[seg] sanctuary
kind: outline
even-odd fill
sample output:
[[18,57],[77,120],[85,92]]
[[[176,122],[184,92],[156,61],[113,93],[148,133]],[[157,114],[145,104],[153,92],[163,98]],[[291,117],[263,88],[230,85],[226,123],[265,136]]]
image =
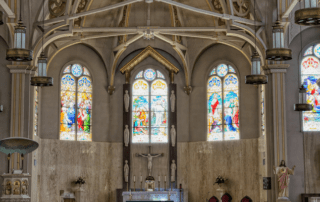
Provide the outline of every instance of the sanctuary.
[[149,202],[153,201],[184,202],[320,202],[320,26],[320,0],[96,0],[0,0],[0,202]]

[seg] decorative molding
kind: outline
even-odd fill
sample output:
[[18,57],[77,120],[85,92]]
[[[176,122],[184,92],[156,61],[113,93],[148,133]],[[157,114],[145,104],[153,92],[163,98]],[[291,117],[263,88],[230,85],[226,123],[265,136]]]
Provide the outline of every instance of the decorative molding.
[[49,0],[48,5],[48,9],[50,13],[50,19],[52,18],[59,17],[63,15],[65,13],[67,0],[59,0],[61,1],[55,0]]
[[[129,19],[131,8],[131,4],[127,5],[125,5],[123,9],[122,18],[118,26],[119,27],[128,27],[129,25]],[[118,36],[118,43],[121,44],[127,41],[127,35],[120,35],[122,36]]]
[[122,74],[126,72],[126,71],[130,71],[136,66],[148,57],[150,56],[152,57],[167,68],[170,71],[172,71],[177,74],[179,71],[180,70],[176,67],[158,52],[150,46],[149,46],[146,48],[140,53],[130,61],[123,67],[119,70]]
[[[87,6],[87,5],[89,1],[87,0],[80,0],[78,7],[76,11],[76,13],[80,13],[84,11]],[[79,26],[79,27],[81,26],[82,18],[80,17],[74,20],[74,24],[75,26]]]

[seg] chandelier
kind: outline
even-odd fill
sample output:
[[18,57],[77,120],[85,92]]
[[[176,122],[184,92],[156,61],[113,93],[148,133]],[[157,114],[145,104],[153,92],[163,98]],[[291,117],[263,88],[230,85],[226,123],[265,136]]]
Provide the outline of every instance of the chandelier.
[[304,0],[304,8],[302,9],[297,10],[295,13],[295,23],[299,25],[307,25],[305,26],[319,25],[320,23],[320,9],[318,6],[318,0]]
[[307,104],[306,97],[307,99],[306,94],[306,88],[302,85],[299,89],[299,102],[298,104],[294,104],[294,111],[311,111],[313,108],[311,104]]

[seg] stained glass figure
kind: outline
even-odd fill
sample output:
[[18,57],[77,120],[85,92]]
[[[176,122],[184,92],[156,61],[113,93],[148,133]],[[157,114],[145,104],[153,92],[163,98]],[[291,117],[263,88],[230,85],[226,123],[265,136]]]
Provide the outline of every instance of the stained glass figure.
[[[207,140],[210,141],[228,140],[239,139],[239,110],[238,79],[235,74],[235,69],[224,64],[220,64],[217,69],[217,74],[211,75],[208,81],[207,86],[207,115],[208,129]],[[228,73],[230,70],[234,72]]]
[[223,77],[228,73],[228,66],[224,64],[222,64],[217,67],[217,72],[218,76]]
[[135,79],[142,78],[143,76],[143,71],[141,71],[136,75]]
[[144,74],[144,78],[148,81],[153,81],[156,77],[156,72],[152,69],[148,69],[146,70],[145,70]]
[[37,87],[35,87],[34,92],[34,135],[37,135],[38,131],[38,112],[39,100],[39,96],[38,98],[39,94],[38,95],[39,88]]
[[309,47],[307,51],[313,47],[313,53],[307,55],[302,59],[301,64],[301,81],[304,86],[307,90],[307,103],[313,105],[313,110],[308,112],[303,112],[302,118],[303,124],[303,131],[320,131],[320,89],[316,82],[320,77],[320,69],[319,65],[320,65],[318,57],[320,57],[320,44],[316,44],[316,45]]
[[[72,75],[69,70],[69,74],[66,70],[61,79],[61,102],[60,125],[60,139],[63,140],[91,141],[92,141],[92,128],[91,130],[92,122],[92,83],[91,78],[87,75],[90,75],[89,71],[85,68],[78,64],[74,64],[71,69]],[[70,69],[70,66],[66,67]]]
[[[135,78],[132,89],[132,143],[164,143],[168,142],[168,88],[166,82],[162,79],[165,79],[164,75],[160,72],[152,69],[147,69],[147,70],[139,72]],[[140,79],[142,75],[144,75],[144,79]]]
[[310,47],[305,51],[304,56],[311,55],[313,54],[313,46]]
[[159,71],[157,69],[157,77],[160,78],[165,79],[164,75]]
[[72,70],[71,68],[72,74],[76,77],[77,77],[81,76],[83,72],[83,68],[79,65],[78,64],[74,64],[73,66],[72,64]]

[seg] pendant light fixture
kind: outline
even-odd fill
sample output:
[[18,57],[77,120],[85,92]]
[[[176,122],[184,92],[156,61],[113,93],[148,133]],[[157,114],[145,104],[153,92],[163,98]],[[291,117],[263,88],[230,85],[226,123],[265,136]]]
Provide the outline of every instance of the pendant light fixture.
[[304,7],[302,10],[301,8],[295,12],[295,23],[299,25],[311,26],[318,25],[320,24],[320,9],[318,6],[318,0],[304,0]]
[[20,18],[17,26],[15,26],[14,35],[14,48],[10,49],[7,50],[6,56],[6,60],[11,61],[24,62],[31,61],[32,59],[32,51],[27,49],[26,48],[26,27],[23,25],[21,17],[21,13],[22,5],[21,0],[20,1]]
[[[299,102],[298,104],[294,104],[294,111],[310,111],[314,108],[313,107],[312,105],[307,103],[306,89],[303,84],[302,84],[300,88],[299,89]],[[301,25],[300,28],[300,37],[301,47],[300,56],[302,59],[302,38]],[[300,65],[298,61],[298,76],[299,74]]]
[[[254,24],[255,34],[255,51],[252,56],[251,59],[252,66],[251,69],[251,75],[247,75],[245,78],[245,83],[248,84],[258,85],[261,84],[266,84],[268,83],[268,79],[267,75],[262,75],[261,72],[261,61],[260,57],[256,51],[257,47],[256,46],[256,23]],[[254,1],[254,22],[256,22],[255,7],[256,2]]]
[[53,86],[53,78],[51,77],[47,77],[47,58],[45,55],[43,47],[44,31],[44,0],[43,1],[43,22],[42,41],[42,51],[40,56],[38,59],[38,76],[31,77],[31,85],[34,86],[40,86],[44,87],[49,86]]
[[4,20],[3,19],[4,14],[3,16],[3,11],[0,11],[0,25],[3,25],[4,21],[3,23]]
[[280,19],[279,21],[278,0],[277,2],[277,20],[272,30],[273,42],[273,48],[266,51],[266,59],[269,60],[279,61],[290,60],[292,59],[292,53],[291,49],[285,48],[284,45],[284,28],[281,24]]

